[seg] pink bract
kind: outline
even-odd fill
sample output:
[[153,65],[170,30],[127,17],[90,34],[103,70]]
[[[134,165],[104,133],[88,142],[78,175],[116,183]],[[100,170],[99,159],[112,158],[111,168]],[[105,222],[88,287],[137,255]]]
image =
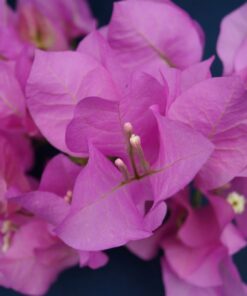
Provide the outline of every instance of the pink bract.
[[219,56],[223,63],[224,69],[224,74],[228,75],[234,72],[238,72],[243,69],[247,66],[246,51],[247,53],[247,22],[246,18],[247,10],[247,4],[243,4],[243,5],[232,12],[228,15],[222,20],[221,25],[220,33],[217,45],[217,51]]
[[110,45],[116,53],[120,61],[124,67],[144,67],[158,59],[162,63],[179,68],[183,68],[200,61],[203,49],[203,42],[201,38],[201,29],[199,33],[197,24],[191,19],[187,13],[175,5],[165,1],[122,1],[114,4],[113,14],[108,28],[107,37]]
[[110,22],[103,27],[96,29],[96,23],[87,0],[17,0],[15,10],[4,0],[0,0],[0,285],[30,296],[44,296],[62,271],[73,266],[99,268],[108,263],[108,249],[125,246],[142,260],[149,260],[161,254],[161,267],[164,286],[168,296],[247,296],[247,289],[234,265],[233,256],[247,246],[247,5],[242,5],[222,20],[216,49],[223,64],[223,77],[213,78],[210,69],[215,57],[203,60],[204,34],[199,24],[185,11],[170,0],[131,0],[115,1]]

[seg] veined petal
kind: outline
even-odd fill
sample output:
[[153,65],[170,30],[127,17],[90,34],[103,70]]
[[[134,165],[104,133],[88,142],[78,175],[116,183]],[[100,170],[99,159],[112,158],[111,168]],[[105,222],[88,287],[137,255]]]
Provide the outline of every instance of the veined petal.
[[121,175],[111,162],[104,157],[104,156],[91,145],[89,163],[83,170],[79,176],[76,183],[74,193],[74,198],[72,202],[72,211],[60,225],[55,230],[58,236],[69,245],[77,249],[82,250],[96,251],[118,246],[125,244],[129,241],[146,237],[152,234],[144,229],[143,217],[134,204],[125,186],[121,186]]

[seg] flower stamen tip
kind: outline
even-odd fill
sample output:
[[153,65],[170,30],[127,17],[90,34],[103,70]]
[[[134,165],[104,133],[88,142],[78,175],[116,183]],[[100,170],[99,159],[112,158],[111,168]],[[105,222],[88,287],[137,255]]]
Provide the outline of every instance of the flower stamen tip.
[[131,123],[130,122],[126,122],[125,124],[124,122],[124,131],[126,134],[127,135],[130,137],[132,135],[133,131],[133,127]]
[[231,205],[233,209],[236,214],[242,214],[244,212],[245,208],[246,201],[245,196],[242,195],[236,192],[232,192],[228,194],[227,198],[227,202]]
[[71,204],[73,195],[73,192],[70,190],[69,189],[66,193],[66,195],[64,197],[65,202],[69,204]]
[[125,181],[128,181],[129,179],[129,173],[128,169],[126,165],[123,161],[122,159],[118,158],[115,160],[115,164],[116,166],[122,174],[124,178]]
[[132,134],[130,138],[130,144],[135,148],[140,148],[141,146],[141,139],[138,135]]

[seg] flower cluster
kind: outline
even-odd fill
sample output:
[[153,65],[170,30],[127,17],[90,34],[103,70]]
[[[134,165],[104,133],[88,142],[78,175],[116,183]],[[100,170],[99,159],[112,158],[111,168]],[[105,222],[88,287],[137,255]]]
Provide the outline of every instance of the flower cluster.
[[[0,0],[0,249],[0,285],[28,295],[43,296],[62,270],[77,264],[95,269],[105,265],[108,260],[105,250],[123,245],[143,260],[150,260],[162,249],[161,263],[166,296],[212,295],[216,296],[247,295],[247,291],[231,258],[247,245],[247,45],[247,3],[223,19],[216,51],[224,64],[224,76],[215,78],[211,76],[210,68],[214,58],[202,61],[204,35],[200,25],[184,11],[169,0],[125,0],[114,3],[113,15],[108,25],[98,29],[85,0],[18,0],[16,9],[12,10],[4,0]],[[58,155],[46,162],[40,180],[35,179],[30,172],[39,159],[39,151],[34,153],[34,142],[55,147]],[[75,40],[82,40],[77,47]]]

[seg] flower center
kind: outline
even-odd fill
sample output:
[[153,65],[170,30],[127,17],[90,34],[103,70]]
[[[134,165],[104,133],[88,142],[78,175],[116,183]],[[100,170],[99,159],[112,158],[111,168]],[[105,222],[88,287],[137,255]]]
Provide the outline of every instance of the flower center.
[[[124,124],[124,131],[126,138],[128,146],[128,153],[130,161],[134,176],[134,179],[139,179],[146,175],[150,172],[150,167],[148,162],[146,161],[142,145],[140,136],[137,135],[133,133],[133,127],[131,123],[128,122]],[[132,179],[131,174],[129,171],[127,166],[122,159],[119,158],[115,160],[115,164],[124,177],[124,181],[126,182]]]
[[240,193],[234,192],[232,192],[228,194],[227,198],[227,202],[231,205],[233,209],[236,214],[242,214],[244,212],[245,208],[246,201],[244,196],[239,194]]

